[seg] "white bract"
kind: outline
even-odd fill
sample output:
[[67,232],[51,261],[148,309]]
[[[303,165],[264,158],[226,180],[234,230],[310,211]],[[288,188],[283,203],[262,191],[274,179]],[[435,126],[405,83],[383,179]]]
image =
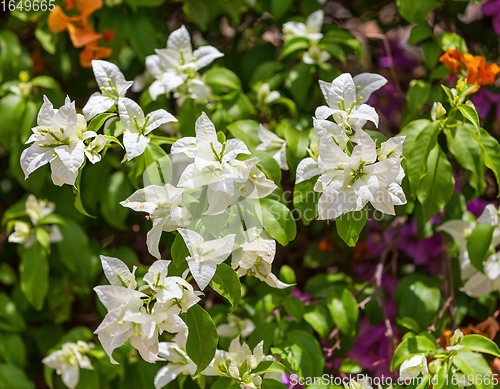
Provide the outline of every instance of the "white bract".
[[236,336],[240,336],[244,338],[248,337],[254,331],[255,327],[254,323],[249,319],[243,319],[235,315],[231,314],[227,318],[227,323],[220,324],[217,328],[218,335],[222,337],[232,338]]
[[[238,335],[230,344],[228,352],[222,352],[218,359],[214,361],[214,370],[216,374],[229,377],[235,380],[239,384],[241,388],[260,388],[262,381],[261,373],[251,373],[258,366],[260,362],[268,360],[271,361],[275,359],[271,356],[265,355],[263,351],[263,340],[252,351],[246,343],[240,344],[240,339]],[[267,373],[265,378],[281,379],[281,373],[278,378],[276,375]]]
[[[350,74],[344,73],[330,83],[319,81],[320,87],[328,106],[322,106],[316,109],[314,127],[320,137],[324,134],[332,134],[339,145],[343,149],[345,148],[346,136],[353,130],[361,129],[368,120],[378,126],[378,115],[373,107],[366,104],[366,102],[374,91],[378,90],[387,83],[386,79],[379,74],[363,73],[358,75],[353,78]],[[334,122],[328,121],[329,116],[333,118]]]
[[331,54],[325,50],[321,50],[319,47],[315,46],[310,46],[312,47],[309,47],[308,51],[303,54],[302,59],[304,63],[311,65],[318,65],[322,64],[326,62],[331,58]]
[[232,268],[236,270],[238,276],[248,275],[256,277],[262,281],[266,282],[269,286],[282,289],[292,285],[281,282],[271,271],[271,267],[276,251],[276,243],[264,230],[253,227],[244,232],[245,239],[245,243],[241,244],[239,248],[232,253]]
[[30,194],[25,203],[25,209],[26,215],[30,218],[32,225],[23,221],[15,220],[13,231],[8,237],[8,241],[14,243],[23,244],[25,248],[29,248],[32,244],[36,242],[35,228],[43,229],[49,234],[49,243],[57,243],[63,239],[58,226],[49,224],[38,225],[38,221],[48,215],[52,214],[55,209],[55,204],[46,200],[38,200],[35,196]]
[[319,42],[323,36],[321,30],[323,23],[324,17],[324,13],[322,10],[318,10],[309,15],[305,23],[295,22],[294,21],[288,22],[283,25],[283,29],[284,39],[288,40],[295,37],[304,37],[308,39],[313,42]]
[[153,228],[147,233],[147,244],[149,252],[158,259],[162,258],[159,251],[159,243],[162,231],[170,232],[182,227],[186,226],[189,220],[189,214],[187,209],[184,204],[183,196],[184,188],[176,188],[169,184],[165,184],[164,186],[152,185],[146,187],[135,192],[128,198],[120,203],[122,206],[130,208],[136,211],[148,213],[153,222]]
[[254,158],[244,161],[236,159],[239,154],[251,154],[244,142],[238,139],[230,139],[222,143],[217,139],[216,129],[213,124],[204,112],[196,122],[196,137],[185,137],[180,139],[173,144],[171,150],[172,154],[182,153],[195,161],[186,167],[179,180],[178,186],[193,189],[208,186],[207,192],[209,207],[205,213],[207,215],[213,215],[222,213],[232,204],[236,202],[241,196],[255,199],[265,197],[276,189],[276,185],[263,174],[256,166],[258,159]]
[[[180,375],[194,375],[196,371],[197,367],[187,354],[186,349],[187,331],[181,331],[175,335],[172,342],[161,342],[159,346],[159,355],[169,363],[160,369],[156,375],[154,381],[155,388],[159,389],[165,386],[169,383],[174,380]],[[213,365],[213,361],[200,375],[215,375],[212,367]],[[220,355],[221,351],[217,350],[216,352],[216,356]]]
[[256,150],[264,151],[268,153],[277,161],[279,165],[282,170],[288,170],[289,168],[286,159],[286,149],[287,145],[286,141],[282,139],[275,134],[264,127],[265,126],[260,125],[258,136],[262,143],[257,146]]
[[156,55],[151,55],[146,58],[146,70],[156,78],[149,88],[149,93],[154,101],[162,94],[167,94],[172,91],[178,91],[181,86],[186,88],[188,97],[192,97],[202,100],[206,100],[208,88],[200,78],[198,71],[223,55],[219,50],[212,46],[207,45],[192,51],[190,35],[185,26],[182,27],[172,32],[167,41],[167,45],[166,49],[156,49]]
[[163,124],[170,122],[177,122],[176,118],[165,110],[161,109],[156,110],[146,115],[138,104],[133,100],[126,98],[121,98],[118,103],[120,119],[125,129],[123,136],[123,141],[126,151],[126,160],[130,160],[142,154],[150,142],[150,138],[146,135]]
[[256,97],[259,104],[264,105],[268,105],[280,98],[281,96],[280,92],[276,91],[271,91],[270,86],[268,83],[263,83],[258,90],[257,93]]
[[90,97],[83,110],[86,120],[90,120],[97,115],[107,111],[118,103],[125,96],[128,89],[132,86],[133,82],[131,81],[126,81],[124,76],[120,70],[115,64],[102,60],[92,60],[92,67],[100,92],[96,92]]
[[395,215],[394,206],[406,203],[406,198],[400,186],[404,173],[401,167],[401,158],[396,157],[397,153],[393,153],[394,157],[377,161],[377,152],[375,143],[367,133],[359,129],[352,141],[357,143],[350,155],[346,154],[334,141],[332,137],[326,135],[320,139],[319,150],[318,169],[322,173],[315,185],[314,190],[322,193],[318,206],[318,219],[333,219],[351,211],[359,211],[369,202],[378,210],[384,213]]
[[43,359],[42,363],[51,368],[56,370],[56,373],[60,375],[64,384],[71,389],[75,388],[78,384],[79,380],[79,373],[80,369],[94,370],[89,357],[86,355],[94,345],[79,340],[77,343],[70,342],[62,344],[62,348],[53,352]]
[[500,289],[500,251],[490,255],[483,263],[484,273],[475,268],[472,264],[467,249],[467,238],[478,224],[483,224],[495,227],[492,235],[492,239],[489,250],[493,251],[500,243],[500,228],[497,208],[492,204],[488,204],[476,222],[460,220],[448,220],[437,229],[448,233],[459,247],[459,257],[462,280],[466,281],[462,289],[468,295],[476,298]]
[[427,361],[424,354],[415,355],[415,356],[403,362],[400,368],[400,378],[404,380],[415,378],[421,374],[424,375],[429,374],[428,366],[427,365]]
[[229,257],[233,249],[235,235],[231,234],[219,239],[204,241],[203,237],[194,231],[185,229],[178,229],[185,242],[190,254],[186,259],[188,263],[189,269],[194,278],[201,290],[205,289],[216,272],[217,266]]
[[135,290],[137,285],[135,279],[135,267],[131,273],[125,264],[119,259],[101,256],[104,273],[111,285],[99,286],[94,288],[100,300],[108,311],[106,316],[95,332],[112,363],[117,363],[112,356],[113,350],[119,347],[129,340],[132,346],[138,350],[142,358],[148,362],[153,363],[163,359],[158,356],[159,348],[158,336],[165,332],[175,333],[188,328],[178,314],[186,311],[199,301],[191,286],[180,277],[168,277],[167,271],[170,261],[155,261],[143,279],[147,284],[139,290]]

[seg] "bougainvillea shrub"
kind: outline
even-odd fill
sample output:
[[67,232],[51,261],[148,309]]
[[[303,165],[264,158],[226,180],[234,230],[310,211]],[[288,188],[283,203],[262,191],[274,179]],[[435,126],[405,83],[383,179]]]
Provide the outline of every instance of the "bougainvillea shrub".
[[500,254],[499,188],[500,178],[500,116],[499,65],[500,2],[451,0],[392,1],[274,0],[2,0],[0,47],[0,388],[263,388],[337,388],[492,389],[500,386],[499,314]]

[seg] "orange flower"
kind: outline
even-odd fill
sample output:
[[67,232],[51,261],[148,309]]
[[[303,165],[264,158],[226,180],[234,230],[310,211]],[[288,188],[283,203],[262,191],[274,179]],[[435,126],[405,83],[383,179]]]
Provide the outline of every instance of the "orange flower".
[[89,16],[98,9],[102,8],[103,4],[102,0],[65,0],[67,10],[74,9],[75,3],[79,14],[78,16],[69,17],[64,12],[61,7],[57,6],[49,15],[48,22],[49,29],[55,33],[61,32],[67,30],[74,47],[79,48],[85,46],[85,48],[80,54],[80,62],[83,67],[90,67],[92,59],[108,58],[111,54],[113,49],[99,46],[98,40],[102,38],[109,43],[114,39],[114,31],[106,30],[101,34],[97,33],[94,28],[88,21]]
[[466,71],[467,83],[470,85],[475,85],[479,86],[486,85],[494,84],[496,74],[500,72],[500,67],[496,64],[486,65],[486,59],[481,56],[474,56],[469,53],[461,53],[456,49],[448,49],[440,58],[440,60],[446,67],[450,69],[450,77],[456,76],[460,70]]
[[92,60],[102,59],[109,57],[112,53],[112,49],[107,47],[103,47],[98,45],[97,41],[85,45],[85,49],[80,52],[79,56],[80,60],[80,64],[84,67],[92,67]]
[[447,68],[451,70],[450,75],[451,76],[455,76],[458,72],[460,65],[461,67],[460,60],[460,54],[458,50],[456,49],[448,49],[439,59]]

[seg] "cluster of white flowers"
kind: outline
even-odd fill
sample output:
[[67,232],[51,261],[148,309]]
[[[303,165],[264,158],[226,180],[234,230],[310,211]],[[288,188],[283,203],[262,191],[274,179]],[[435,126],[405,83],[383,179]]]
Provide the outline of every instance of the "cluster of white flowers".
[[89,344],[81,340],[76,343],[70,342],[63,344],[61,349],[54,351],[42,360],[42,363],[51,368],[56,370],[56,373],[60,375],[64,384],[71,389],[75,388],[78,384],[79,380],[79,370],[84,369],[93,370],[93,367],[89,358],[87,355],[94,346],[93,344]]
[[231,314],[227,316],[227,323],[220,324],[217,328],[218,335],[222,337],[232,338],[238,336],[238,335],[244,338],[246,338],[251,335],[255,328],[255,324],[249,319],[243,319],[235,315]]
[[[462,289],[466,293],[472,297],[480,297],[493,291],[500,290],[500,251],[496,251],[496,247],[500,244],[500,235],[499,212],[493,204],[488,204],[481,215],[476,222],[463,220],[450,220],[442,224],[438,230],[448,233],[459,247],[459,257],[462,280],[466,281]],[[493,253],[483,262],[484,273],[478,270],[472,265],[467,248],[467,238],[478,224],[482,224],[495,227],[493,233],[490,249]]]
[[112,363],[117,363],[112,356],[113,350],[121,346],[129,339],[132,346],[138,350],[143,359],[151,363],[163,360],[159,355],[159,343],[158,336],[164,332],[175,333],[188,328],[179,315],[185,312],[200,300],[193,288],[184,278],[173,276],[168,276],[168,266],[171,261],[159,260],[151,265],[147,273],[142,279],[147,283],[138,289],[135,277],[135,266],[132,271],[120,260],[115,258],[100,256],[104,273],[111,285],[99,286],[94,288],[100,300],[109,312],[95,332],[105,351],[110,357]]
[[426,358],[424,354],[418,354],[403,362],[400,368],[400,378],[403,380],[407,380],[418,377],[420,374],[424,375],[429,374],[429,371]]
[[[264,231],[252,228],[242,233],[245,239],[241,244],[235,243],[235,234],[228,234],[220,239],[205,240],[199,233],[187,227],[191,221],[191,215],[187,206],[188,198],[195,195],[200,196],[200,190],[207,188],[208,209],[202,215],[220,215],[241,198],[258,199],[265,197],[276,189],[276,184],[267,178],[257,166],[258,158],[253,158],[243,161],[236,159],[239,154],[251,154],[245,143],[238,139],[230,139],[222,143],[218,140],[215,127],[208,117],[203,113],[196,123],[196,137],[184,137],[173,143],[171,151],[172,155],[183,154],[192,162],[184,167],[176,187],[168,183],[164,185],[150,185],[135,192],[120,204],[134,210],[148,213],[153,222],[153,228],[148,232],[147,241],[149,252],[160,260],[159,243],[162,231],[179,231],[187,245],[190,255],[186,258],[190,271],[202,291],[214,276],[217,266],[225,260],[233,253],[232,265],[239,275],[253,275],[274,287],[283,288],[290,286],[279,281],[270,271],[275,252],[275,242]],[[280,142],[280,151],[284,149]]]
[[283,37],[285,42],[297,37],[306,38],[310,44],[308,51],[304,53],[302,59],[304,63],[312,65],[313,64],[319,64],[327,62],[332,57],[326,50],[321,50],[318,46],[319,41],[323,38],[323,34],[321,32],[324,20],[324,13],[321,9],[310,14],[304,23],[292,21],[288,22],[283,25]]
[[18,220],[14,220],[13,231],[8,237],[8,241],[14,243],[22,244],[27,248],[33,245],[36,240],[35,231],[36,228],[40,228],[44,230],[48,233],[50,243],[56,243],[62,240],[62,236],[57,225],[53,224],[48,224],[38,225],[38,222],[44,217],[53,213],[55,209],[55,204],[46,200],[38,200],[35,196],[30,194],[26,200],[25,205],[25,212],[31,221],[31,225],[24,221]]
[[198,72],[202,68],[208,65],[218,58],[224,56],[219,50],[214,47],[209,45],[200,47],[193,52],[189,33],[184,25],[171,33],[167,41],[167,47],[164,49],[156,49],[156,55],[151,55],[146,58],[146,71],[156,79],[149,87],[149,92],[152,99],[155,100],[161,95],[174,92],[174,97],[181,99],[189,98],[206,102],[210,93],[210,88],[206,84]]
[[80,168],[83,164],[86,156],[93,164],[100,160],[100,153],[106,145],[106,139],[92,131],[87,131],[87,122],[84,116],[76,113],[75,104],[66,96],[65,105],[56,110],[45,95],[44,102],[38,114],[37,121],[37,126],[32,129],[33,133],[26,143],[33,143],[21,155],[21,166],[27,178],[34,171],[40,167],[50,163],[52,174],[52,181],[59,186],[65,184],[74,185]]
[[258,136],[259,136],[259,139],[262,143],[257,146],[256,150],[264,151],[268,153],[275,159],[282,170],[289,170],[289,168],[286,159],[286,151],[287,145],[286,141],[282,139],[275,134],[264,127],[265,126],[260,125]]
[[146,115],[137,103],[124,96],[133,83],[126,80],[119,68],[114,64],[101,60],[93,60],[92,66],[100,91],[93,94],[83,109],[84,115],[77,114],[74,103],[67,97],[64,105],[56,111],[46,96],[37,118],[37,126],[32,129],[33,133],[26,143],[33,143],[21,154],[21,163],[26,179],[33,171],[50,162],[53,182],[60,187],[64,184],[74,185],[80,169],[85,161],[85,157],[93,164],[101,160],[101,153],[107,144],[108,140],[106,136],[87,130],[87,122],[97,115],[114,109],[118,111],[121,122],[124,128],[123,141],[126,152],[124,160],[130,160],[142,154],[148,145],[150,138],[146,135],[163,124],[177,121],[172,115],[163,109],[156,110]]
[[[271,361],[275,360],[273,356],[265,355],[263,351],[263,340],[252,351],[246,343],[241,344],[238,335],[230,344],[228,351],[221,351],[213,363],[213,369],[217,375],[226,376],[232,378],[239,384],[241,388],[260,388],[262,383],[262,377],[263,373],[251,373],[262,361]],[[271,378],[281,382],[281,373],[265,373],[264,378]]]
[[320,81],[320,86],[328,105],[317,108],[313,121],[315,130],[319,138],[318,154],[302,160],[297,169],[296,184],[319,175],[314,190],[321,193],[318,208],[318,219],[334,219],[350,211],[359,211],[369,202],[378,210],[384,213],[395,215],[394,205],[402,205],[407,201],[400,185],[405,173],[401,166],[404,137],[396,137],[388,139],[378,149],[373,139],[362,129],[368,120],[378,126],[378,116],[374,108],[365,103],[372,93],[384,85],[388,80],[377,74],[364,73],[354,77],[348,74],[344,74],[338,77],[330,84]]

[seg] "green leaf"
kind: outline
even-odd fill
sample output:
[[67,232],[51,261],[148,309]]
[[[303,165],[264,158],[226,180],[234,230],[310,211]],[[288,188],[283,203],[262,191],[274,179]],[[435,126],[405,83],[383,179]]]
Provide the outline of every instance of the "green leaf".
[[467,176],[471,185],[475,190],[475,196],[481,195],[485,190],[487,185],[485,179],[485,169],[483,151],[479,143],[472,136],[471,132],[464,126],[459,126],[454,130],[446,130],[447,144],[450,151],[461,166],[467,170]]
[[355,297],[344,287],[336,287],[328,294],[327,301],[327,305],[333,321],[339,328],[341,332],[351,336],[355,335],[357,328],[357,324],[359,313]]
[[288,387],[280,381],[270,378],[264,378],[262,381],[261,389],[287,389]]
[[224,263],[218,265],[215,273],[209,285],[218,293],[229,301],[232,307],[232,312],[236,308],[240,300],[241,296],[241,284],[238,276],[235,271],[231,267]]
[[285,246],[295,238],[297,230],[296,228],[296,224],[290,211],[285,205],[275,200],[269,199],[261,199],[260,202],[262,206],[263,227],[270,236],[283,246]]
[[[436,42],[432,41],[428,41],[423,44],[423,56],[425,65],[428,69],[432,69],[436,66],[441,55],[441,48]],[[429,90],[430,93],[430,87]]]
[[467,44],[464,39],[455,33],[451,32],[445,32],[437,36],[440,45],[442,50],[446,51],[450,49],[458,49],[462,53],[468,52]]
[[129,213],[129,209],[120,205],[121,201],[125,200],[125,197],[131,193],[133,189],[126,175],[123,171],[117,171],[111,175],[107,183],[107,187],[101,201],[101,205],[100,209],[105,221],[110,225],[120,230],[127,230],[128,227],[125,222]]
[[258,133],[260,125],[257,121],[251,120],[239,120],[228,125],[227,129],[231,134],[235,138],[242,140],[250,149],[254,149],[261,143],[258,137]]
[[317,217],[318,209],[318,204],[320,193],[313,190],[316,180],[317,179],[313,178],[299,183],[295,185],[293,192],[293,203],[294,207],[300,216],[302,221],[305,225],[309,225],[311,221]]
[[304,319],[324,340],[328,337],[333,329],[334,324],[329,311],[326,304],[325,300],[320,300],[315,304],[306,306],[306,311],[304,314]]
[[489,249],[491,245],[493,233],[496,227],[483,224],[477,224],[473,231],[467,238],[467,250],[469,254],[470,260],[473,266],[478,270],[483,271],[483,263],[486,259]]
[[[492,379],[492,374],[491,369],[485,359],[481,355],[461,348],[453,358],[453,364],[469,378],[469,375],[475,378],[471,380],[477,389],[489,389],[493,388]],[[485,378],[489,378],[489,384],[485,384]]]
[[116,113],[103,113],[96,116],[92,119],[87,127],[87,131],[93,131],[97,133],[108,119],[114,116],[116,116]]
[[262,373],[273,372],[282,373],[287,375],[291,373],[290,372],[284,365],[277,361],[263,361],[259,363],[259,364],[256,368],[252,370],[252,374]]
[[74,204],[76,209],[81,213],[86,216],[92,218],[97,218],[86,211],[84,206],[82,202],[81,193],[81,189],[80,187],[83,170],[85,166],[85,161],[81,167],[80,167],[73,191],[75,198]]
[[309,98],[310,94],[310,90],[313,84],[315,70],[315,66],[309,65],[302,62],[298,63],[290,70],[285,82],[285,84],[290,91],[294,100],[298,106],[304,107],[310,102]]
[[26,324],[23,317],[19,312],[17,308],[15,303],[4,293],[0,293],[0,330],[11,332],[18,332],[22,331],[26,328]]
[[493,355],[500,358],[500,349],[497,344],[488,338],[481,335],[472,334],[470,335],[465,335],[460,345],[464,346],[464,349],[475,351],[488,354]]
[[185,320],[189,331],[186,343],[186,351],[191,360],[197,365],[197,369],[195,375],[204,370],[210,363],[214,357],[218,342],[218,334],[214,323],[210,315],[199,305],[194,305],[187,311]]
[[135,53],[140,61],[144,63],[146,57],[155,53],[155,48],[159,47],[156,41],[156,32],[154,25],[148,15],[144,13],[129,13],[124,21],[125,22],[126,34],[131,43]]
[[286,367],[300,377],[318,377],[323,373],[324,363],[324,356],[320,345],[314,336],[308,332],[297,330],[292,330],[285,333],[286,341],[271,349],[273,355],[277,356]]
[[242,87],[241,82],[237,75],[229,69],[221,67],[214,67],[205,72],[204,75],[205,81],[209,84],[212,89],[214,94],[221,94],[225,92],[232,91],[241,91]]
[[430,83],[426,82],[422,80],[412,80],[410,83],[410,87],[407,93],[407,102],[408,108],[413,115],[417,114],[420,108],[429,100],[430,96],[431,87]]
[[404,127],[400,134],[406,136],[404,143],[404,154],[406,158],[404,161],[406,166],[405,171],[409,181],[412,196],[415,196],[419,185],[427,170],[427,161],[430,151],[434,148],[437,143],[437,138],[439,126],[439,122],[431,122],[422,119],[411,122]]
[[45,297],[47,295],[49,284],[49,267],[45,251],[40,244],[35,243],[30,247],[22,252],[20,268],[20,284],[22,292],[30,303],[38,310],[42,309]]
[[462,105],[458,105],[458,108],[464,117],[466,119],[472,123],[478,132],[479,134],[480,125],[479,118],[476,110],[472,107],[466,104],[460,104]]
[[[482,148],[484,152],[484,162],[487,167],[492,170],[495,176],[498,185],[500,186],[500,146],[497,140],[493,137],[485,130],[481,128],[479,132],[481,134],[477,137],[477,133],[468,126],[465,127],[474,135],[471,135],[475,138]],[[500,197],[500,190],[498,195]]]
[[412,28],[408,42],[411,45],[415,45],[425,40],[434,36],[433,32],[432,31],[427,25],[421,24],[422,25],[417,25]]
[[346,244],[350,247],[354,247],[358,241],[359,235],[363,228],[366,222],[367,216],[365,207],[362,211],[352,211],[345,214],[341,216],[335,220],[336,224],[337,231],[339,235]]
[[417,2],[410,0],[396,0],[397,7],[402,17],[411,23],[416,24],[426,24],[427,15],[435,8],[440,5],[437,0],[421,0]]
[[356,374],[361,373],[363,369],[362,368],[360,364],[356,361],[350,358],[347,358],[343,359],[339,368],[340,371],[345,373]]
[[67,226],[67,222],[62,216],[55,214],[50,214],[45,216],[37,221],[37,225],[42,225],[57,224]]
[[170,250],[171,255],[173,263],[176,267],[179,267],[186,262],[186,259],[189,254],[188,249],[181,235],[180,234],[176,234]]
[[49,253],[50,253],[50,238],[49,234],[45,229],[41,228],[36,228],[35,231],[35,236],[38,243]]
[[406,337],[398,346],[394,354],[390,367],[391,373],[398,366],[408,359],[415,355],[425,353],[429,351],[437,351],[437,347],[435,343],[428,338],[421,335]]
[[21,336],[17,334],[0,331],[0,360],[3,359],[7,363],[14,365],[21,368],[24,368],[26,364],[26,347]]
[[426,223],[446,205],[453,194],[455,181],[453,175],[452,167],[440,147],[436,145],[429,155],[427,162],[427,172],[420,182],[417,191],[417,197],[421,205],[421,209],[423,217],[422,224]]
[[61,226],[60,229],[63,239],[57,243],[57,247],[61,261],[64,263],[69,270],[83,279],[86,280],[90,273],[90,257],[89,240],[86,233],[79,224],[71,220],[68,220],[68,227]]
[[285,43],[281,52],[279,56],[280,61],[281,60],[290,55],[298,51],[305,50],[309,48],[310,44],[309,40],[307,38],[303,37],[295,37],[291,39],[290,39],[286,42]]
[[289,296],[283,300],[283,305],[287,314],[293,317],[294,320],[298,322],[302,321],[304,314],[304,306],[301,300],[296,296]]
[[0,387],[3,388],[28,389],[32,389],[35,387],[33,383],[27,377],[23,371],[17,367],[9,364],[0,364]]

